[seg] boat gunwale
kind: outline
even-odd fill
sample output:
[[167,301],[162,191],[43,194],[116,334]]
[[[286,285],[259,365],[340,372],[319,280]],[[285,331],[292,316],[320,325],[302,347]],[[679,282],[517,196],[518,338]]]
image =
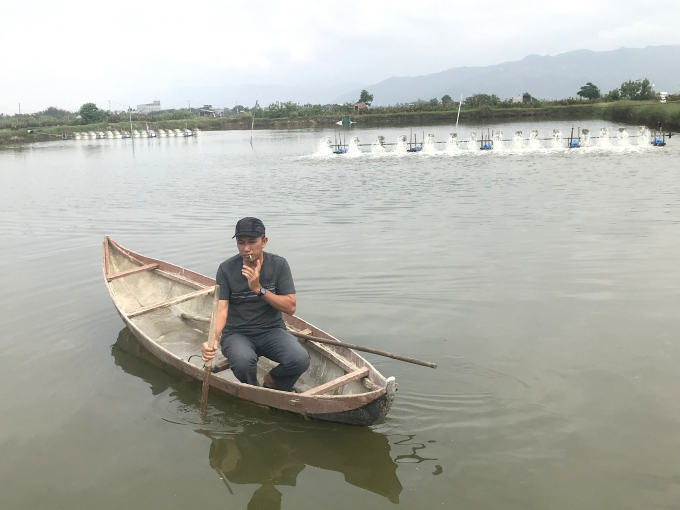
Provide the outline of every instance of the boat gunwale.
[[[280,391],[229,380],[216,374],[211,377],[210,385],[217,390],[249,402],[302,414],[322,415],[358,409],[376,400],[387,392],[387,379],[364,358],[349,348],[318,344],[314,345],[322,345],[350,363],[360,368],[365,367],[369,369],[368,380],[378,388],[363,393],[347,395],[306,395]],[[109,246],[111,246],[134,263],[142,265],[158,262],[159,267],[151,271],[166,272],[181,276],[201,285],[214,286],[216,282],[208,277],[164,261],[146,256],[125,248],[106,236],[103,246],[104,250],[102,269],[105,284],[117,311],[127,326],[150,352],[158,358],[197,380],[202,381],[204,372],[200,366],[194,365],[183,359],[154,340],[138,327],[124,311],[108,278]],[[300,318],[293,315],[283,314],[296,322],[295,327],[302,325],[313,329],[316,335],[335,340],[332,336]],[[321,351],[315,349],[331,362],[339,366],[337,362]],[[339,348],[346,352],[337,352]]]

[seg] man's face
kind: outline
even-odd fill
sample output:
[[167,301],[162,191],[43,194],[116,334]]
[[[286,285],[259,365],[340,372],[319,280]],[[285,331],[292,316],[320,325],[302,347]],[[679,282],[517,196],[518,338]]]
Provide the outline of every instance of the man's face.
[[241,256],[245,261],[255,262],[261,255],[263,250],[267,243],[267,237],[256,237],[238,236],[236,239],[238,249]]

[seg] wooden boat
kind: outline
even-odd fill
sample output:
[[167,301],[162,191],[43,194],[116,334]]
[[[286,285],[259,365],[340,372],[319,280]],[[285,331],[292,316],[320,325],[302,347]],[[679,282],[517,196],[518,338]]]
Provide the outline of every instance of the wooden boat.
[[[204,371],[199,348],[207,338],[212,307],[215,280],[180,267],[130,251],[107,237],[103,245],[103,272],[104,280],[117,311],[130,330],[146,349],[162,361],[198,380],[203,380]],[[210,380],[211,388],[249,402],[296,413],[315,419],[365,426],[381,421],[390,410],[396,390],[395,377],[386,378],[367,361],[351,349],[304,339],[298,339],[311,356],[310,368],[300,378],[295,386],[296,394],[240,383],[228,369],[211,374]],[[335,340],[332,336],[297,317],[284,314],[284,321],[291,330],[323,339]],[[257,364],[258,380],[274,367],[275,363],[261,356]],[[216,367],[226,367],[228,362],[220,352],[213,362]]]

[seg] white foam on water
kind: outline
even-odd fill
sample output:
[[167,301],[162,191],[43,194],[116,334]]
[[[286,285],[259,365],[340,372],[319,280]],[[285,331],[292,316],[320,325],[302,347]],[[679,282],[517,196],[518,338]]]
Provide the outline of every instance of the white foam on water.
[[376,140],[371,146],[371,153],[376,154],[381,154],[386,152],[386,149],[384,145],[384,138],[383,136],[379,136]]
[[512,140],[503,140],[503,131],[496,131],[490,135],[494,150],[481,151],[476,131],[470,132],[466,140],[459,140],[457,133],[450,133],[448,140],[441,149],[437,147],[435,134],[427,134],[422,143],[422,149],[414,153],[408,153],[407,136],[399,136],[394,144],[385,144],[385,138],[379,135],[366,151],[361,149],[359,137],[354,136],[349,142],[346,153],[339,155],[333,154],[333,143],[331,137],[324,137],[319,140],[316,152],[307,156],[300,156],[307,158],[319,157],[324,158],[328,157],[344,159],[365,157],[378,158],[388,158],[408,155],[415,158],[420,154],[428,157],[459,156],[471,157],[475,155],[481,157],[511,157],[539,153],[548,155],[553,154],[568,154],[578,157],[577,154],[623,154],[645,150],[651,147],[649,143],[651,132],[641,125],[638,136],[631,138],[625,128],[619,128],[616,137],[609,138],[609,128],[601,128],[599,137],[591,139],[589,129],[585,128],[578,132],[579,147],[575,149],[567,147],[561,130],[554,129],[548,144],[542,144],[538,130],[531,130],[528,140],[524,139],[522,131],[515,131]]
[[651,134],[649,130],[644,126],[640,126],[638,129],[638,134],[637,145],[646,147],[650,145],[651,141]]
[[516,131],[513,137],[513,142],[512,142],[514,151],[515,150],[520,150],[524,148],[524,141],[522,131]]
[[331,145],[331,137],[322,137],[317,144],[317,149],[315,155],[320,156],[333,156],[333,151]]
[[560,130],[558,129],[554,129],[551,143],[551,147],[554,149],[558,149],[563,148],[562,137],[563,139],[562,134]]
[[397,138],[397,139],[395,147],[393,151],[394,154],[404,155],[407,154],[406,140],[406,136],[402,135]]
[[541,148],[541,146],[539,138],[539,134],[538,130],[532,130],[531,134],[529,139],[528,148],[535,150]]
[[477,149],[477,133],[473,131],[474,132],[470,132],[468,139],[467,148],[468,151],[476,151]]
[[363,154],[359,146],[359,138],[353,136],[348,146],[348,150],[346,156],[354,158],[359,157]]
[[458,138],[457,133],[451,133],[449,138],[446,143],[445,152],[450,153],[455,152],[459,152],[460,150],[458,143]]
[[598,141],[598,146],[602,148],[609,147],[611,146],[611,143],[609,139],[609,132],[608,128],[605,127],[600,129],[600,137]]
[[422,146],[421,152],[427,154],[432,154],[437,153],[435,136],[432,134],[428,134]]
[[493,149],[497,151],[503,151],[505,150],[505,146],[503,140],[503,132],[501,131],[496,131],[493,135]]

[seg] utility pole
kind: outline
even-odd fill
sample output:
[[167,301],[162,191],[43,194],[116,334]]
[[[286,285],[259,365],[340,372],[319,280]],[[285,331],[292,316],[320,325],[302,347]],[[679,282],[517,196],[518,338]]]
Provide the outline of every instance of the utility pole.
[[189,109],[189,113],[191,113],[191,111],[190,100],[188,100]]
[[111,101],[109,100],[108,99],[109,111],[111,111]]
[[21,115],[21,106],[19,102],[19,113],[18,111],[19,115]]

